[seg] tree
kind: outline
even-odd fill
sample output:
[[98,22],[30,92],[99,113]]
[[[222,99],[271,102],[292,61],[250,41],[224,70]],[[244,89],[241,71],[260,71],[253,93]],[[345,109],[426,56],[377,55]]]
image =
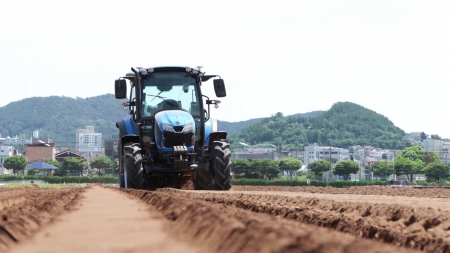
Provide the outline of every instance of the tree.
[[82,171],[86,166],[86,161],[85,163],[82,159],[73,157],[69,157],[64,159],[61,165],[62,170],[64,171],[71,172],[75,171],[76,172],[81,176]]
[[407,175],[412,182],[414,174],[418,174],[422,173],[423,168],[429,164],[436,162],[440,162],[439,156],[435,153],[431,151],[425,151],[422,147],[418,146],[414,146],[403,149],[398,155],[395,159],[394,165],[396,175]]
[[433,180],[437,182],[446,181],[449,176],[450,170],[449,166],[438,162],[428,164],[424,169],[424,172],[427,178],[427,180]]
[[312,171],[316,177],[322,177],[324,172],[329,171],[331,166],[329,161],[323,160],[319,160],[308,164],[308,170]]
[[424,167],[424,163],[419,159],[414,160],[406,158],[399,156],[397,156],[394,163],[395,169],[395,174],[400,175],[407,175],[410,181],[411,181],[412,183],[414,174],[421,174]]
[[247,159],[243,158],[239,158],[237,159],[232,159],[232,165],[233,173],[236,174],[242,174],[246,172],[251,166],[251,162]]
[[259,171],[261,177],[266,177],[266,176],[270,179],[277,177],[280,171],[277,164],[278,163],[271,159],[255,159],[253,160],[252,161],[252,169]]
[[41,160],[46,163],[54,166],[58,168],[62,165],[56,160],[46,159]]
[[440,140],[441,140],[441,137],[440,136],[436,134],[432,134],[430,137],[431,139]]
[[333,170],[333,174],[341,176],[348,176],[351,174],[356,174],[359,170],[360,169],[358,163],[354,161],[350,160],[342,160],[338,162],[337,163]]
[[68,172],[66,171],[62,171],[61,166],[61,164],[56,160],[47,159],[43,159],[42,161],[49,164],[54,166],[58,168],[53,173],[53,175],[58,176],[64,176],[68,174]]
[[425,140],[426,138],[427,140],[427,135],[423,132],[421,132],[420,137],[421,141]]
[[100,171],[111,167],[112,163],[111,159],[107,156],[103,155],[99,156],[97,156],[91,160],[90,164],[91,168],[97,168],[98,170],[98,174],[100,177],[101,172]]
[[287,157],[280,160],[279,159],[278,166],[279,170],[283,171],[287,171],[289,174],[290,178],[292,178],[292,177],[297,170],[299,170],[302,165],[302,163],[299,159],[291,157]]
[[13,155],[15,156],[11,156],[4,159],[4,165],[3,163],[4,168],[9,169],[13,169],[13,173],[16,174],[20,172],[18,171],[22,171],[22,173],[28,163],[28,161],[26,157],[21,155]]
[[374,173],[374,176],[383,178],[384,179],[395,172],[393,164],[389,163],[386,161],[378,161],[370,166],[370,170]]

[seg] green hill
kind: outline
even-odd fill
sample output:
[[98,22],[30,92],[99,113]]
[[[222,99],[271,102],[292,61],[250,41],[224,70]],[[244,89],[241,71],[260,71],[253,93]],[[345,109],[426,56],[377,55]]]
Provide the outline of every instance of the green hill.
[[[234,122],[219,121],[219,130],[226,131],[230,134],[230,141],[235,143],[242,141],[251,144],[262,143],[283,144],[283,148],[302,147],[310,143],[327,144],[342,147],[358,144],[372,145],[376,147],[400,149],[410,145],[405,138],[404,132],[393,124],[389,119],[373,111],[349,102],[340,102],[335,104],[327,111],[317,111],[286,116],[279,113],[268,118],[251,119],[246,121]],[[0,108],[0,133],[2,137],[15,136],[30,139],[34,130],[38,130],[40,137],[50,138],[59,146],[74,147],[76,130],[88,126],[94,126],[96,132],[102,132],[105,139],[118,134],[114,123],[124,117],[126,113],[121,105],[122,100],[116,100],[112,93],[84,99],[54,96],[29,98],[14,102]]]
[[256,124],[251,125],[243,129],[242,131],[231,136],[231,141],[234,146],[239,142],[244,142],[249,144],[268,143],[276,145],[280,143],[287,149],[301,148],[305,145],[316,143],[319,145],[330,145],[346,148],[353,145],[369,145],[381,148],[389,148],[402,149],[412,144],[405,137],[404,131],[397,127],[387,118],[380,114],[356,104],[348,102],[337,102],[329,110],[320,114],[316,117],[309,118],[301,117],[285,117],[280,113],[274,116],[264,119]]
[[105,139],[118,134],[114,123],[120,119],[125,117],[126,113],[121,104],[121,100],[116,100],[113,94],[100,95],[102,96],[90,97],[85,99],[54,96],[46,97],[33,97],[14,102],[0,108],[0,133],[2,137],[18,135],[20,137],[30,139],[34,130],[39,130],[39,137],[50,138],[59,146],[75,147],[76,130],[88,126],[94,126],[96,132],[102,132]]
[[[251,119],[244,121],[232,122],[222,121],[218,120],[218,128],[220,131],[224,131],[231,135],[236,133],[247,127],[260,122],[264,120],[266,118],[257,118],[255,119]],[[284,117],[285,119],[294,117],[313,118],[318,116],[322,114],[324,112],[322,111],[312,111],[314,112],[303,113],[299,113],[292,115],[286,116]]]

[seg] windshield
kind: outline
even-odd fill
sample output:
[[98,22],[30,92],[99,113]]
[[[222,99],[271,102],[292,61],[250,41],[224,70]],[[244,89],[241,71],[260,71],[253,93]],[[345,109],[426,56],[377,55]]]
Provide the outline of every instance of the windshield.
[[170,109],[176,109],[183,110],[190,113],[194,117],[200,117],[200,113],[195,83],[197,82],[194,77],[185,72],[155,72],[143,80],[142,84],[143,88],[142,101],[142,117],[151,117],[160,111]]

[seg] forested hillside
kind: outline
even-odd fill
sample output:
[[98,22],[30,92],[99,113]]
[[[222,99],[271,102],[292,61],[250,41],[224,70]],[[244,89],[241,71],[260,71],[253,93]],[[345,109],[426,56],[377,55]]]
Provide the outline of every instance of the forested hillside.
[[[322,145],[331,145],[341,147],[346,147],[357,144],[365,144],[377,147],[402,149],[410,144],[405,139],[405,133],[393,124],[389,119],[373,111],[349,102],[340,102],[335,104],[326,112],[321,111],[285,116],[280,113],[266,119],[254,119],[238,122],[219,122],[219,129],[230,133],[230,141],[235,144],[241,141],[251,144],[264,143],[283,144],[283,148],[301,148],[305,145],[315,143]],[[17,135],[24,138],[30,138],[34,130],[38,130],[40,137],[49,137],[60,146],[74,147],[76,130],[88,126],[94,126],[96,132],[101,132],[106,139],[118,133],[114,123],[125,117],[126,113],[121,105],[122,100],[116,100],[112,94],[108,94],[84,99],[54,96],[48,97],[33,97],[14,102],[0,108],[0,133],[2,137]]]
[[305,145],[316,143],[319,145],[330,145],[346,148],[353,145],[371,145],[375,147],[402,149],[411,145],[406,139],[404,131],[397,127],[387,118],[373,111],[356,104],[348,102],[337,102],[329,110],[314,118],[294,117],[285,118],[282,113],[278,113],[274,116],[267,118],[242,130],[240,133],[234,134],[231,138],[232,143],[244,142],[249,144],[268,143],[276,145],[279,143],[283,144],[283,148],[301,148]]
[[[266,118],[258,118],[254,119],[248,119],[250,120],[236,122],[218,121],[218,128],[220,131],[224,131],[231,135],[236,133],[247,127],[260,122],[264,120]],[[318,116],[322,114],[324,112],[322,111],[312,111],[314,112],[303,113],[299,113],[292,115],[286,116],[284,117],[285,119],[294,117],[313,118]]]
[[75,146],[75,136],[77,128],[85,128],[85,126],[95,126],[95,131],[103,133],[103,136],[107,138],[117,134],[117,129],[114,123],[122,118],[126,115],[120,100],[115,99],[114,95],[110,94],[87,98],[86,99],[54,96],[46,97],[37,97],[29,98],[14,102],[0,108],[0,133],[2,137],[19,135],[18,136],[29,139],[35,129],[39,131],[39,137],[45,137],[50,138],[60,146]]

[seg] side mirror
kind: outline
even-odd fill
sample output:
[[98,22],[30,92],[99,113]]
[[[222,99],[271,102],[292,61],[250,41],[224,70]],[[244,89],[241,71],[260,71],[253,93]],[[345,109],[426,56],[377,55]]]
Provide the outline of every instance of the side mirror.
[[115,81],[115,98],[118,99],[122,99],[127,98],[127,91],[126,80],[124,79],[118,79],[116,80]]
[[216,95],[216,97],[225,97],[226,95],[226,91],[224,81],[223,79],[214,79],[213,82]]

